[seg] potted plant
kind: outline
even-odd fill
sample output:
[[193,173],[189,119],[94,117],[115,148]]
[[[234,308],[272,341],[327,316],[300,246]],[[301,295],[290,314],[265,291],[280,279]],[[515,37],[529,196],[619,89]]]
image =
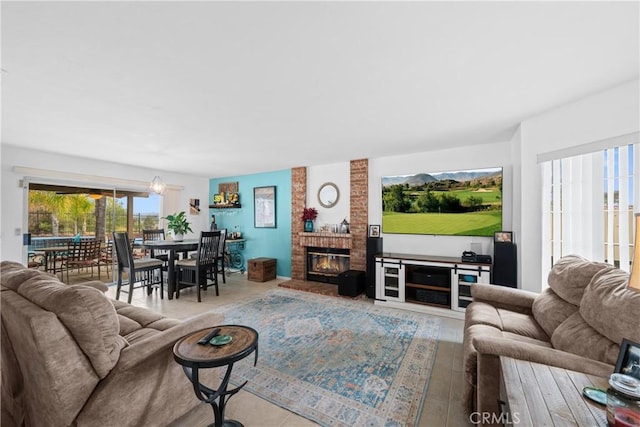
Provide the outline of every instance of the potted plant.
[[171,214],[162,218],[168,220],[167,228],[173,232],[175,241],[182,241],[183,237],[186,232],[193,232],[188,221],[187,221],[185,212],[183,211],[176,214]]
[[313,222],[317,217],[318,213],[316,209],[312,207],[310,208],[304,208],[303,212],[302,219],[304,222],[304,231],[307,232],[313,232],[314,226]]

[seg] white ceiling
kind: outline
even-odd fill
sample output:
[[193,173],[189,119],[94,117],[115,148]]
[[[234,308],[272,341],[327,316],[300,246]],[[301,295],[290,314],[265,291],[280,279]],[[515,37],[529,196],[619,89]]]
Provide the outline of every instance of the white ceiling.
[[2,2],[2,143],[209,177],[228,176],[424,151],[447,147],[509,140],[518,123],[536,114],[639,77],[639,2],[212,2]]

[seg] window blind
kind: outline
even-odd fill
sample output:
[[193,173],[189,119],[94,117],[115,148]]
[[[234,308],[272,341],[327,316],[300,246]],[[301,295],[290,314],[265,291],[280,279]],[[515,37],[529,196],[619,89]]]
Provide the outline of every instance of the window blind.
[[640,211],[640,143],[636,142],[588,153],[540,162],[543,189],[542,200],[543,211],[542,224],[542,273],[545,278],[553,264],[562,256],[576,254],[591,260],[610,263],[626,271],[630,271],[631,257],[633,246],[633,213]]

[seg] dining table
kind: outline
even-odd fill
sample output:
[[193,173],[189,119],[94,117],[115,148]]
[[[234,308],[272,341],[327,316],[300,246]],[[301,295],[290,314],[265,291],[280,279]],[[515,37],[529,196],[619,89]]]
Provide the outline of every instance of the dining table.
[[62,267],[57,268],[56,263],[57,258],[65,255],[68,251],[68,245],[64,244],[66,245],[60,246],[53,246],[43,247],[39,248],[34,251],[35,254],[43,254],[44,258],[44,267],[46,272],[50,273],[55,274],[62,271]]
[[182,252],[185,253],[197,250],[199,241],[198,239],[185,239],[180,241],[170,240],[150,240],[142,242],[142,247],[146,250],[167,250],[169,254],[167,271],[168,277],[168,298],[172,300],[176,289],[175,261],[177,260],[177,254]]

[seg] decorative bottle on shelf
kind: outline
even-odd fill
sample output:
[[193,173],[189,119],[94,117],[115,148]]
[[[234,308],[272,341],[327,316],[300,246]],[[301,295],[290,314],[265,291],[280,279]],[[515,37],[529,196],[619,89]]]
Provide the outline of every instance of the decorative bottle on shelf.
[[314,225],[313,220],[309,219],[306,219],[304,225],[304,231],[307,232],[313,232],[314,228]]

